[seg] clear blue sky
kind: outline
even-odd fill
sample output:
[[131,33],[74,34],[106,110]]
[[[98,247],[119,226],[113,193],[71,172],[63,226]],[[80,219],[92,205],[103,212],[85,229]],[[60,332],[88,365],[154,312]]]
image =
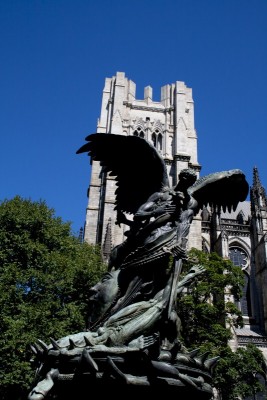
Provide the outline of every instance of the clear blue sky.
[[71,221],[74,234],[84,225],[87,202],[86,193],[90,177],[89,157],[85,154],[75,155],[76,150],[84,143],[84,137],[96,130],[105,78],[114,76],[117,71],[122,71],[137,84],[137,98],[143,99],[144,86],[153,86],[154,100],[159,100],[160,87],[177,81],[183,81],[192,88],[195,105],[195,124],[198,136],[199,162],[202,166],[201,175],[228,169],[241,168],[251,185],[253,166],[258,167],[262,184],[267,188],[267,0],[69,0],[0,0],[0,127],[1,175],[0,200],[10,199],[17,195],[34,200],[43,200],[65,221]]

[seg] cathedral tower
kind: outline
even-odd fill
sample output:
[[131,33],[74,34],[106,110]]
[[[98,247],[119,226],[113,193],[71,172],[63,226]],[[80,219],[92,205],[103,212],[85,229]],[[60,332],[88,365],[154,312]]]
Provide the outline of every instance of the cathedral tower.
[[[162,155],[167,166],[170,185],[175,185],[180,171],[185,168],[193,168],[198,174],[201,168],[197,159],[197,137],[194,124],[194,104],[192,96],[192,89],[188,88],[185,83],[179,81],[161,87],[161,98],[159,102],[153,101],[152,88],[148,85],[144,90],[144,98],[140,100],[136,99],[136,84],[127,78],[123,72],[119,72],[111,78],[106,78],[103,93],[100,117],[98,121],[97,132],[107,134],[134,135],[143,137],[152,143]],[[89,201],[87,209],[84,236],[85,241],[92,244],[101,244],[105,249],[105,255],[109,253],[108,249],[120,243],[125,239],[124,234],[126,227],[115,225],[116,215],[114,211],[114,202],[115,180],[102,172],[98,161],[92,161],[91,178],[88,194]],[[201,248],[201,221],[197,217],[190,228],[189,246]],[[135,160],[138,164],[138,153]]]

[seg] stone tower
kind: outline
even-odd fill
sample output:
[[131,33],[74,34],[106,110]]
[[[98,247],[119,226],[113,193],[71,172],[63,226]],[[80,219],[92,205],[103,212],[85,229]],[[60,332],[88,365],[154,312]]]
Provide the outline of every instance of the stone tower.
[[[119,72],[111,78],[106,78],[103,93],[101,111],[97,127],[97,133],[128,135],[135,135],[143,137],[152,143],[162,155],[167,165],[170,185],[175,185],[180,171],[185,168],[193,168],[198,174],[201,168],[197,159],[197,137],[194,124],[194,104],[192,96],[192,89],[187,87],[184,82],[179,81],[161,87],[161,101],[153,101],[152,88],[148,85],[144,90],[144,96],[142,100],[136,99],[136,84],[127,78],[123,72]],[[89,201],[87,209],[84,236],[85,241],[92,244],[101,244],[107,258],[112,247],[120,243],[125,239],[124,234],[126,227],[115,226],[116,214],[114,210],[114,200],[115,182],[113,178],[101,172],[99,162],[93,161],[91,168],[91,179],[88,194]],[[201,248],[201,219],[196,217],[190,229],[189,247]],[[138,162],[138,154],[135,161]]]
[[258,290],[259,308],[260,311],[259,316],[259,321],[261,329],[267,332],[267,295],[266,291],[267,273],[267,199],[265,190],[261,184],[257,168],[255,167],[253,171],[253,184],[250,191],[251,203],[251,216],[252,220],[251,229],[252,234],[251,243],[251,248],[253,257],[252,261],[254,265],[255,271],[256,282]]

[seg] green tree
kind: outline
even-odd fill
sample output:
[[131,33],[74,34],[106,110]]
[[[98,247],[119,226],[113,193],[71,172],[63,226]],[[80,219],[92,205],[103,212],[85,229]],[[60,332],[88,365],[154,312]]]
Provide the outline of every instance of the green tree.
[[251,397],[255,400],[257,392],[264,392],[266,399],[266,394],[264,390],[264,378],[266,374],[266,368],[262,353],[254,344],[248,344],[246,348],[239,348],[234,352],[228,347],[221,351],[220,355],[221,359],[215,370],[214,379],[214,384],[221,394],[223,399],[235,400],[238,398],[242,398]]
[[88,290],[100,277],[107,267],[102,263],[99,248],[91,246],[86,243],[80,243],[78,239],[71,234],[71,224],[63,222],[60,218],[55,216],[54,210],[47,207],[44,201],[34,202],[17,197],[1,202],[0,207],[0,354],[0,398],[4,400],[8,399],[16,400],[31,385],[33,378],[33,370],[30,360],[31,356],[30,345],[38,338],[48,342],[50,337],[57,339],[70,333],[83,330],[85,326],[85,320],[88,298]]
[[201,353],[207,352],[210,357],[219,356],[220,358],[213,373],[213,385],[218,389],[224,400],[233,400],[239,397],[252,396],[263,388],[259,383],[258,377],[265,374],[265,363],[261,351],[251,344],[245,348],[240,348],[234,353],[228,344],[232,336],[232,327],[243,327],[242,314],[232,301],[226,299],[231,295],[237,300],[241,297],[244,278],[242,270],[230,261],[222,258],[216,253],[205,253],[193,248],[189,253],[188,261],[183,264],[183,275],[195,264],[202,264],[206,270],[204,274],[200,275],[188,289],[178,299],[178,310],[183,328],[181,334],[184,345],[191,350],[199,348]]

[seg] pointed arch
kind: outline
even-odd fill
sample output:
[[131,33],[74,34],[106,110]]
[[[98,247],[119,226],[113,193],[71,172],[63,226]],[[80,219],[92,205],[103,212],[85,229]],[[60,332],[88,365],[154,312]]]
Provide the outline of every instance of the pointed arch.
[[246,254],[248,258],[247,268],[245,269],[249,269],[250,267],[250,259],[251,249],[249,245],[240,237],[234,237],[229,240],[229,248],[236,247],[243,249],[243,250]]
[[244,248],[245,247],[240,246],[238,242],[234,241],[229,247],[229,257],[233,264],[241,268],[244,274],[244,285],[242,289],[242,296],[237,304],[243,315],[248,317],[252,316],[251,292],[251,284],[250,275],[248,267],[249,259],[249,255]]
[[134,136],[138,136],[144,138],[145,138],[145,126],[144,122],[142,118],[140,118],[135,125],[133,132],[133,133]]
[[151,139],[155,147],[161,152],[163,149],[163,129],[162,124],[158,119],[154,124],[153,131],[151,137]]
[[238,214],[236,218],[238,224],[242,225],[244,224],[245,216],[243,211],[241,210]]
[[144,132],[140,126],[139,126],[133,131],[133,134],[134,136],[138,136],[144,138]]

